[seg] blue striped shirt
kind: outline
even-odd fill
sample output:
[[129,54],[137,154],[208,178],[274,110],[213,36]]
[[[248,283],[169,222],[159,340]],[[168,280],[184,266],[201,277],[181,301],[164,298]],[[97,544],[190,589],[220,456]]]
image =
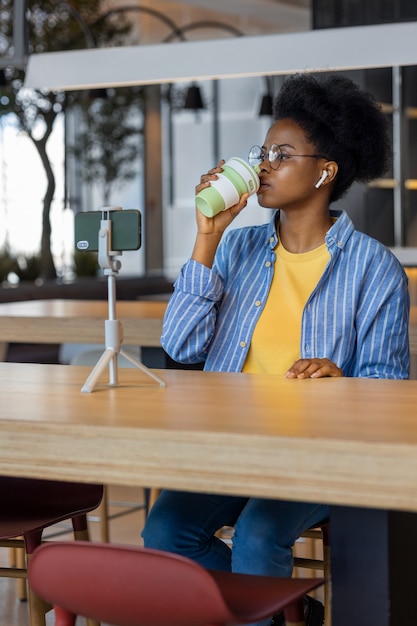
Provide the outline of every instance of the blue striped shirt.
[[[331,215],[338,218],[326,234],[325,241],[330,254],[330,260],[316,287],[308,299],[303,311],[300,350],[301,358],[328,358],[342,369],[344,376],[380,378],[409,378],[409,347],[408,334],[409,300],[407,276],[396,257],[378,241],[356,230],[346,212],[330,211]],[[270,222],[262,225],[250,226],[228,231],[220,242],[212,270],[190,258],[182,268],[166,311],[161,340],[163,347],[174,360],[181,363],[205,362],[205,371],[241,372],[249,348],[253,332],[267,299],[277,258],[274,249],[278,241],[274,213]]]

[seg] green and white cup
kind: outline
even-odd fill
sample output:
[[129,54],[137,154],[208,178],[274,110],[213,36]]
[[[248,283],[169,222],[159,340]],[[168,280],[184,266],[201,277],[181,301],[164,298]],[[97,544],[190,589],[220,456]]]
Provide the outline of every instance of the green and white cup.
[[260,181],[258,176],[259,168],[258,166],[253,167],[243,160],[237,157],[232,157],[224,164],[222,173],[218,174],[218,179],[210,182],[210,187],[205,188],[197,194],[195,200],[197,208],[208,217],[213,217],[220,212],[236,204],[244,193],[254,194],[259,189]]

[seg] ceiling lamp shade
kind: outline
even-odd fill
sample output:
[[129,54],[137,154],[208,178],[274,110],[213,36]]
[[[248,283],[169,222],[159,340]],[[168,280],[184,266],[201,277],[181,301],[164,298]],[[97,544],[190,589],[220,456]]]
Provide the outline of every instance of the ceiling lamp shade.
[[108,98],[108,93],[107,88],[95,88],[97,89],[92,89],[88,91],[88,96],[90,100],[95,100],[100,99],[104,100]]
[[205,108],[204,102],[203,102],[200,89],[198,85],[192,84],[187,90],[184,103],[183,108],[187,110],[192,110],[196,111],[201,110]]

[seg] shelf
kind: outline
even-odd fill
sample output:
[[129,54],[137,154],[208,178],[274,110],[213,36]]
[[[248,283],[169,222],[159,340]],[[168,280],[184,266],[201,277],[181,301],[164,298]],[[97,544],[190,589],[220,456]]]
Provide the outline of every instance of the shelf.
[[[399,184],[396,179],[387,179],[379,179],[372,181],[368,183],[368,187],[372,188],[387,189],[393,189],[397,188]],[[405,188],[408,190],[417,190],[417,179],[407,179],[404,183]]]
[[379,102],[379,104],[383,113],[388,114],[392,114],[398,110],[398,107],[397,107],[390,103]]
[[393,254],[397,257],[401,264],[405,267],[411,267],[416,268],[417,264],[417,247],[391,247],[390,249]]
[[384,179],[377,179],[368,183],[369,188],[390,189],[394,189],[399,186],[398,185],[398,181],[395,179],[382,178]]
[[406,107],[405,110],[405,114],[408,119],[417,119],[417,107]]

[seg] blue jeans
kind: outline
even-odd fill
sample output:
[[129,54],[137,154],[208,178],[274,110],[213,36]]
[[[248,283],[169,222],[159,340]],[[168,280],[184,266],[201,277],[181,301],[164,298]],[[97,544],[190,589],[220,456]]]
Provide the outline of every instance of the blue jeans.
[[[329,508],[325,505],[264,499],[182,492],[163,490],[152,508],[142,533],[145,546],[180,554],[196,561],[206,568],[244,573],[290,577],[293,569],[292,546],[303,531],[325,520],[329,514]],[[221,540],[214,536],[215,532],[225,525],[234,527],[233,545],[232,550]]]

